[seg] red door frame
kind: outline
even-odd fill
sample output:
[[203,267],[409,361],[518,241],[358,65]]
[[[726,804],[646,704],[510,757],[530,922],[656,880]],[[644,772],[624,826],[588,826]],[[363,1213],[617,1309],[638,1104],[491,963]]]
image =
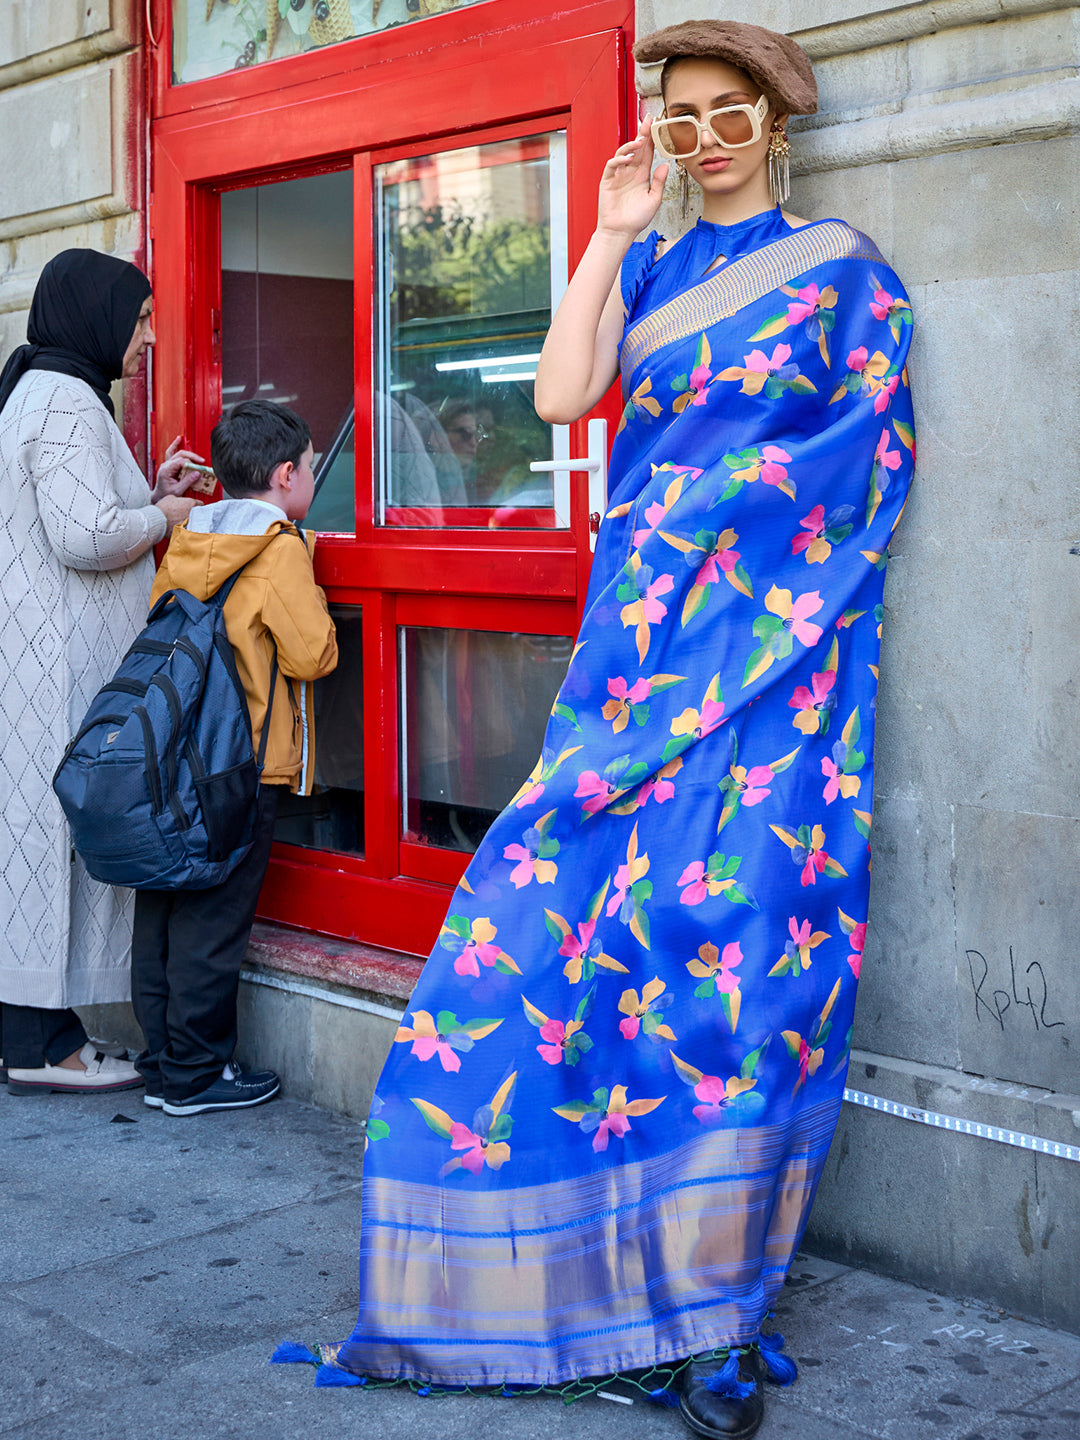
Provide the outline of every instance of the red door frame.
[[[153,69],[151,233],[157,333],[154,437],[183,433],[190,444],[204,449],[220,406],[220,249],[219,192],[239,185],[352,166],[354,178],[355,393],[357,425],[357,539],[321,539],[316,556],[317,575],[332,601],[363,607],[366,823],[364,858],[276,845],[259,913],[295,925],[423,955],[433,942],[466,856],[399,844],[398,716],[396,696],[397,628],[404,623],[564,634],[575,630],[589,569],[585,488],[574,480],[570,531],[432,531],[376,529],[372,513],[372,459],[358,438],[370,430],[373,363],[370,298],[374,290],[371,166],[391,158],[550,128],[567,128],[570,268],[593,232],[595,191],[603,163],[634,122],[625,48],[633,17],[629,0],[593,0],[539,20],[530,0],[500,0],[499,9],[483,4],[288,59],[171,88],[168,37],[161,39]],[[611,394],[594,413],[615,419],[619,402]],[[572,428],[571,445],[586,447],[585,421]],[[484,28],[496,12],[499,29]]]

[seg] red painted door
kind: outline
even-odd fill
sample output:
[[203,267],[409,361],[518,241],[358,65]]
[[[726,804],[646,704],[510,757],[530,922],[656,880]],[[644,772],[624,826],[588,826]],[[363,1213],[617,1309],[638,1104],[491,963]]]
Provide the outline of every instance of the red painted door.
[[[512,798],[537,758],[547,713],[568,661],[590,564],[588,475],[551,468],[588,451],[588,425],[550,428],[534,415],[531,381],[551,313],[594,224],[596,187],[605,159],[624,136],[629,98],[624,58],[630,7],[602,0],[539,25],[530,6],[482,4],[412,27],[413,48],[394,32],[196,85],[159,89],[153,132],[154,277],[159,340],[155,380],[156,434],[204,446],[221,409],[256,394],[291,404],[311,423],[319,484],[308,523],[319,532],[315,566],[337,618],[342,663],[317,692],[317,791],[285,805],[259,913],[289,924],[423,954],[434,941],[449,892],[494,815]],[[441,44],[415,47],[420,30]],[[609,398],[595,416],[615,419]]]

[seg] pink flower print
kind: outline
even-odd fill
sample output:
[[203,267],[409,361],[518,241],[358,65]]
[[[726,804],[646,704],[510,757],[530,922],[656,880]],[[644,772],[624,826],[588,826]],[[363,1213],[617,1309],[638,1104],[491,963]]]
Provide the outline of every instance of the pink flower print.
[[607,684],[608,692],[613,698],[604,704],[602,712],[605,719],[611,721],[614,733],[618,733],[625,729],[631,714],[631,707],[644,702],[649,698],[651,687],[650,679],[640,678],[629,688],[624,677],[619,676],[608,680]]
[[798,374],[798,367],[788,365],[792,352],[792,347],[779,343],[775,346],[772,356],[766,356],[762,350],[754,349],[745,358],[746,375],[742,387],[743,392],[752,395],[760,393],[770,378],[775,377],[782,380]]
[[667,509],[663,504],[657,501],[652,503],[646,510],[644,516],[647,525],[635,531],[633,535],[633,548],[639,548],[654,532],[666,515]]
[[540,1029],[541,1038],[548,1043],[536,1047],[539,1054],[550,1065],[560,1065],[564,1057],[564,1044],[566,1037],[566,1028],[564,1023],[550,1018]]
[[795,916],[790,916],[788,923],[788,928],[791,939],[786,943],[784,953],[768,972],[770,977],[788,974],[797,977],[812,965],[811,951],[830,938],[826,931],[812,931],[809,919],[805,920],[800,924]]
[[720,700],[704,699],[700,712],[690,706],[671,722],[670,729],[672,735],[679,737],[691,737],[696,740],[711,734],[723,723],[724,705]]
[[[799,522],[803,529],[803,533],[797,534],[792,541],[792,555],[809,551],[808,561],[825,560],[831,547],[825,542],[821,542],[825,527],[825,514],[823,505],[819,504],[812,509],[810,513]],[[820,553],[820,543],[824,543],[825,554]]]
[[874,298],[870,303],[870,309],[877,320],[886,320],[893,303],[893,297],[883,289],[879,288],[875,292]]
[[518,861],[511,872],[510,878],[516,889],[520,889],[527,885],[535,878],[540,884],[553,883],[557,876],[557,864],[547,857],[558,852],[560,842],[546,838],[546,830],[555,812],[550,812],[538,825],[529,827],[523,834],[523,843],[506,846],[503,852],[504,858]]
[[689,375],[689,388],[693,394],[693,398],[689,403],[693,405],[703,405],[707,400],[709,383],[712,378],[712,371],[708,366],[702,365],[694,369]]
[[868,529],[872,522],[882,499],[889,487],[892,472],[899,468],[902,458],[899,451],[889,451],[888,446],[890,437],[888,429],[884,429],[877,445],[871,474],[866,514],[866,524]]
[[838,765],[834,759],[827,756],[821,759],[822,774],[826,777],[827,783],[823,792],[823,797],[828,805],[841,795],[845,798],[851,798],[859,793],[861,786],[860,778],[856,775],[845,774],[842,768],[842,762]]
[[827,732],[830,713],[835,708],[836,698],[832,692],[836,679],[836,671],[830,670],[814,674],[811,679],[811,688],[798,685],[787,705],[798,712],[792,723],[806,736]]
[[621,1139],[628,1133],[630,1126],[627,1116],[623,1113],[606,1114],[599,1123],[592,1144],[593,1151],[597,1153],[607,1151],[609,1134]]
[[894,296],[878,286],[870,303],[871,312],[877,320],[888,322],[895,340],[899,342],[901,327],[912,323],[911,307],[907,301],[899,296]]
[[867,927],[867,922],[858,923],[843,911],[838,908],[838,914],[843,931],[848,935],[852,952],[847,958],[848,963],[855,977],[859,979]]
[[734,970],[744,959],[739,942],[731,942],[725,946],[721,955],[718,972],[715,977],[715,986],[717,991],[723,994],[731,994],[738,990],[740,982],[739,977],[734,974]]
[[891,452],[887,449],[890,437],[887,428],[882,433],[875,454],[875,462],[880,466],[890,471],[894,471],[901,465],[901,457],[899,451]]
[[774,445],[764,445],[761,452],[764,460],[760,472],[760,477],[765,484],[779,486],[788,478],[788,472],[783,466],[792,459],[789,453]]
[[620,610],[620,618],[624,628],[635,627],[639,663],[643,663],[650,644],[650,626],[664,619],[668,610],[658,597],[670,592],[674,587],[674,577],[670,574],[662,574],[654,580],[651,566],[642,564],[636,551],[623,568],[624,580],[617,586],[618,599],[627,601]]
[[496,930],[487,919],[480,919],[472,922],[470,938],[464,942],[464,946],[454,963],[454,971],[459,975],[479,978],[479,965],[489,968],[495,966],[501,954],[501,948],[493,942]]
[[504,1142],[491,1143],[475,1133],[462,1123],[454,1121],[450,1128],[451,1149],[467,1152],[460,1157],[462,1166],[475,1176],[480,1174],[486,1163],[489,1167],[497,1170],[510,1157],[510,1146]]
[[821,627],[809,622],[809,617],[821,610],[824,602],[819,592],[807,592],[793,598],[791,592],[773,586],[764,600],[765,606],[768,611],[782,620],[784,630],[788,631],[805,646],[810,647],[817,643],[822,633]]
[[516,802],[516,808],[520,809],[533,803],[539,799],[543,794],[546,786],[541,782],[537,782],[523,792]]
[[706,557],[696,574],[694,584],[698,586],[717,583],[723,575],[733,572],[740,558],[740,552],[726,547],[724,542],[735,537],[734,531],[729,529],[719,536],[715,547]]
[[643,783],[639,790],[637,808],[641,807],[652,797],[659,805],[674,797],[675,791],[673,780],[669,777],[681,769],[682,761],[677,757]]
[[703,1103],[693,1108],[693,1115],[703,1124],[715,1124],[721,1120],[724,1107],[728,1100],[725,1081],[716,1076],[704,1076],[694,1090],[695,1097]]
[[708,894],[708,890],[705,878],[706,872],[705,861],[693,862],[685,868],[677,883],[679,887],[685,887],[680,898],[682,904],[695,905],[704,901]]
[[617,787],[612,783],[602,778],[593,770],[580,773],[578,785],[574,793],[576,798],[585,798],[585,803],[582,808],[590,814],[595,814],[604,809],[612,795],[616,793]]
[[[741,803],[747,807],[759,803],[769,796],[771,792],[768,786],[774,778],[774,774],[770,766],[756,766],[745,772],[745,778],[734,777],[742,788]],[[734,767],[740,770],[744,767]]]
[[738,942],[731,942],[725,946],[722,955],[714,944],[707,942],[699,947],[698,957],[686,963],[686,968],[693,977],[701,982],[695,988],[694,995],[699,998],[710,998],[716,994],[720,995],[723,1009],[733,1033],[737,1027],[741,1005],[740,980],[735,970],[743,958],[741,947]]
[[788,305],[788,325],[794,324],[811,318],[822,306],[822,296],[816,284],[812,284],[797,292],[798,299]]
[[867,926],[866,921],[855,927],[850,938],[853,953],[846,958],[856,978],[860,977],[863,951]]
[[[595,920],[579,922],[577,937],[571,929],[564,937],[560,945],[558,953],[573,960],[583,961],[590,956],[596,924]],[[576,978],[569,976],[574,984],[580,979],[580,967],[577,967]],[[595,948],[599,953],[599,942]]]

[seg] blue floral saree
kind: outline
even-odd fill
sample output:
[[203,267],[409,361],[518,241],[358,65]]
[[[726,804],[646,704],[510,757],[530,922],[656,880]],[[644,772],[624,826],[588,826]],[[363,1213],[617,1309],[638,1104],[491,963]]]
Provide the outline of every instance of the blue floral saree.
[[626,406],[612,454],[610,508],[601,527],[582,628],[535,770],[489,832],[464,875],[382,1075],[369,1125],[362,1208],[359,1319],[336,1363],[353,1374],[452,1385],[549,1384],[668,1362],[715,1346],[753,1342],[799,1244],[840,1109],[867,915],[874,723],[886,551],[910,482],[915,438],[906,368],[912,315],[898,280],[869,239],[835,219],[793,230],[775,211],[728,231],[702,226],[656,261],[655,237],[631,250],[622,272],[628,312],[620,359]]

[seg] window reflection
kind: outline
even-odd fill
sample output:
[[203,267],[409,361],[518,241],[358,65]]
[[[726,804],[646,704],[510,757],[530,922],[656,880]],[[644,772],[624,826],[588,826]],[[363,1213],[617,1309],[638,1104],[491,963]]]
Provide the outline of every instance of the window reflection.
[[221,197],[222,302],[222,397],[224,413],[244,399],[274,399],[295,409],[311,426],[319,491],[307,522],[312,529],[354,531],[353,380],[353,268],[352,171],[343,171],[225,192]]
[[571,657],[572,637],[411,627],[401,630],[403,838],[410,842],[473,852],[496,815],[511,800],[539,756],[547,718]]
[[532,402],[535,367],[553,308],[565,285],[565,135],[560,132],[411,158],[376,167],[377,283],[377,450],[380,523],[391,525],[490,526],[554,526],[568,523],[551,476],[532,474],[529,461],[551,457],[565,442],[565,426],[554,431],[537,418]]
[[337,630],[340,662],[332,673],[314,683],[316,761],[314,794],[307,796],[282,794],[274,838],[291,845],[363,855],[364,849],[363,672],[361,608],[332,604],[329,609]]

